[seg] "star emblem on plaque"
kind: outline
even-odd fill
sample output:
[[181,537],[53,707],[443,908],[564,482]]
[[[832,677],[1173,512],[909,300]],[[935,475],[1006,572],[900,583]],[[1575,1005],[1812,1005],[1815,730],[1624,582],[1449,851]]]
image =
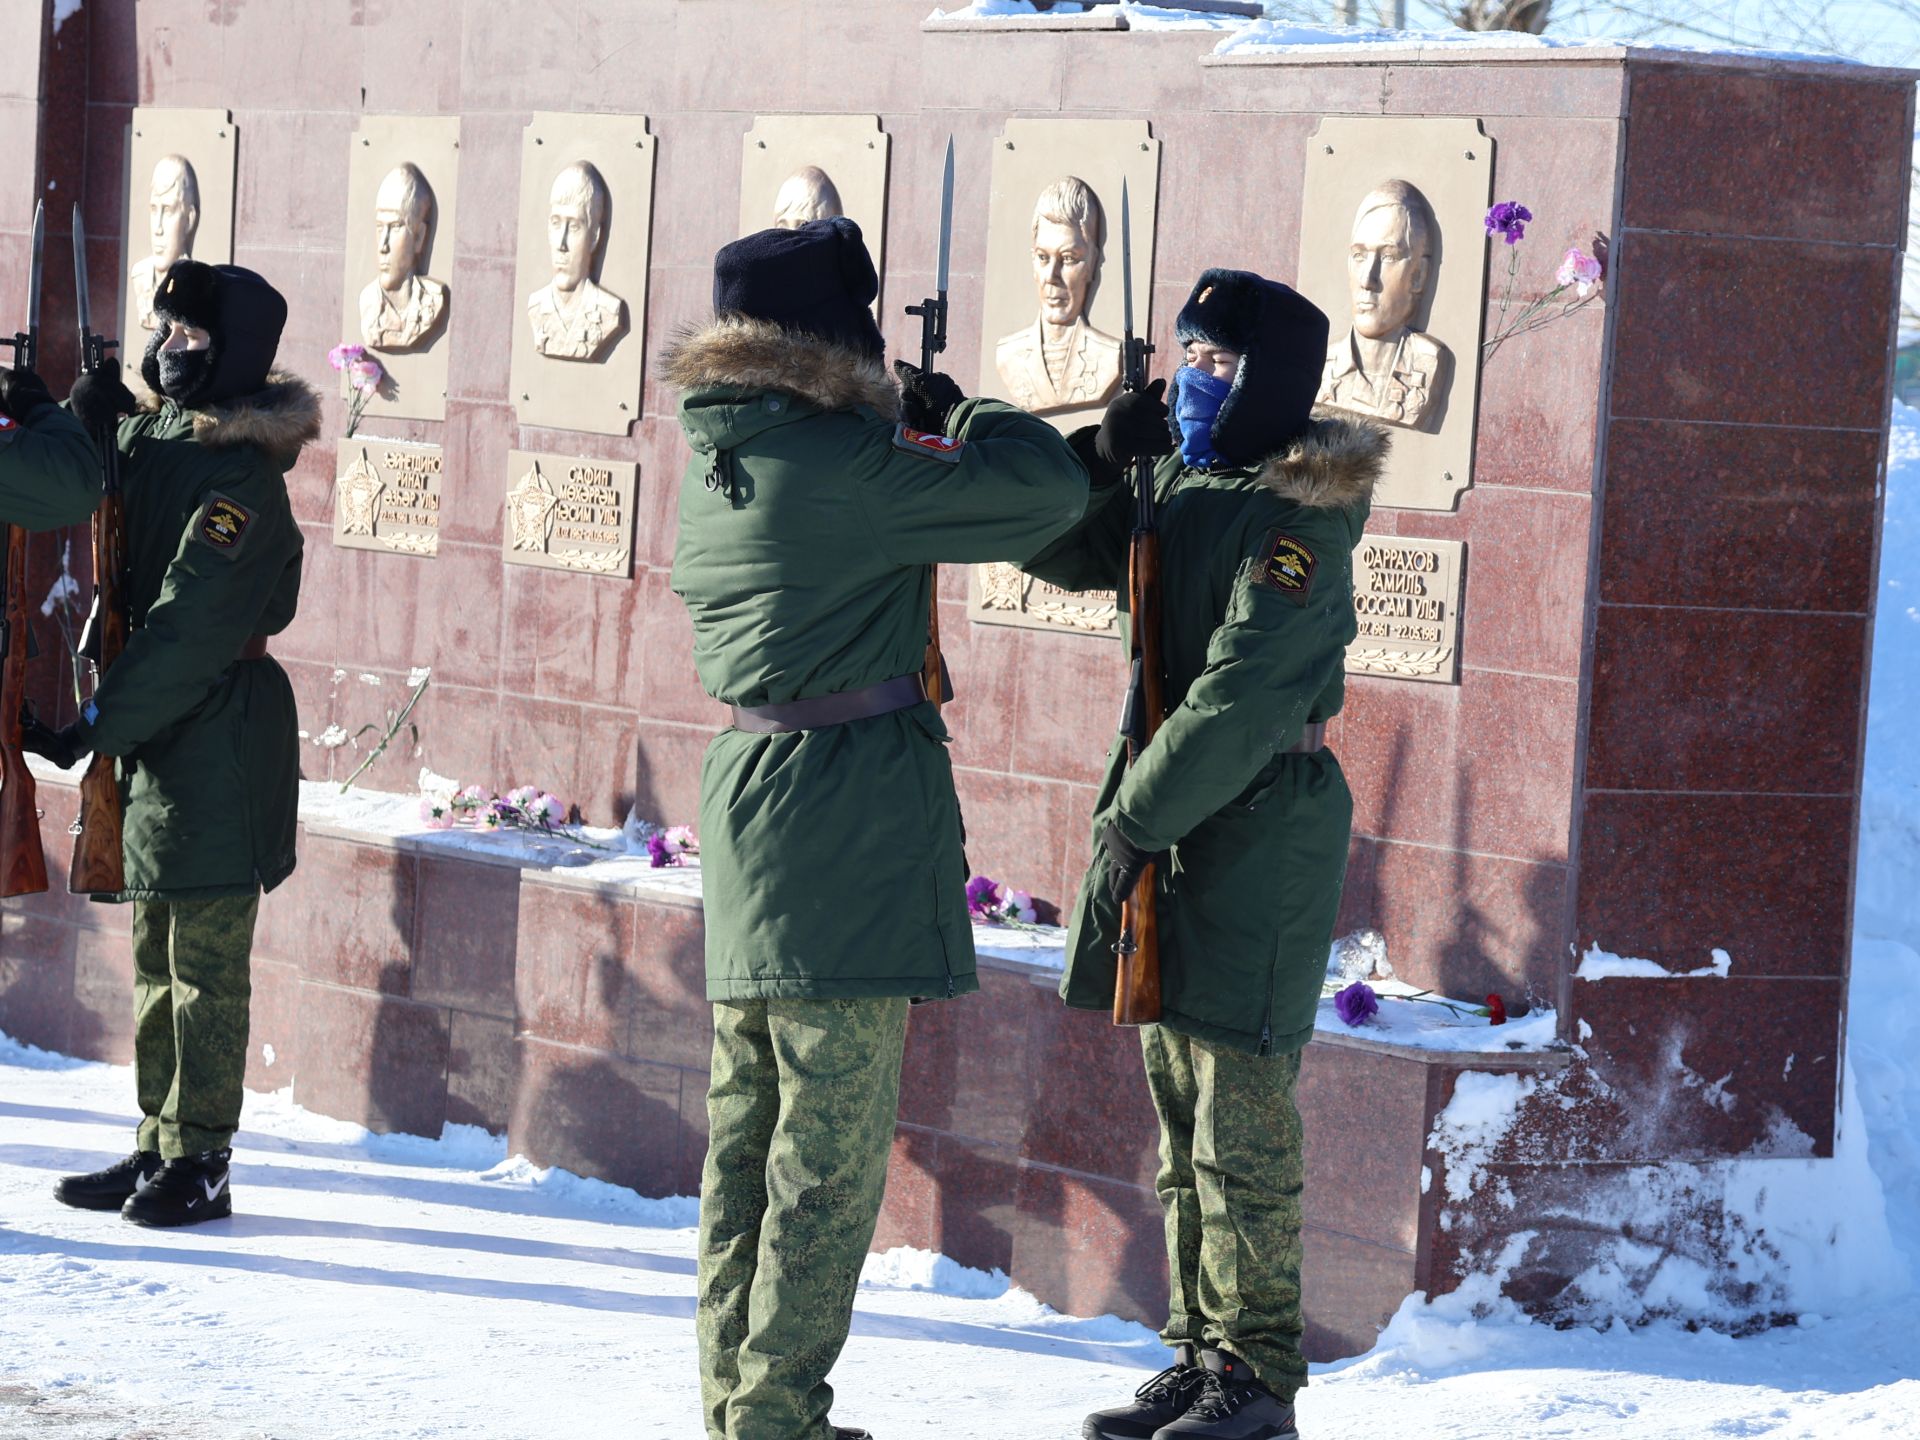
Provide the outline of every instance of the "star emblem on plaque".
[[363,450],[340,479],[340,534],[371,536],[375,533],[375,517],[380,496],[386,484],[371,464]]
[[508,492],[506,497],[510,532],[510,545],[513,550],[545,554],[559,497],[535,463]]

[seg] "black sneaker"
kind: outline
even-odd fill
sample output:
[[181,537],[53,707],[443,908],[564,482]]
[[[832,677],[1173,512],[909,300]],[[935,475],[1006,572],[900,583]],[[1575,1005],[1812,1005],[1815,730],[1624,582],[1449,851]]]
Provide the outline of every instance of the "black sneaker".
[[872,1440],[871,1433],[863,1429],[834,1426],[833,1433],[836,1440]]
[[1082,1440],[1149,1440],[1158,1430],[1183,1416],[1198,1397],[1205,1373],[1194,1361],[1193,1346],[1177,1346],[1175,1363],[1139,1387],[1132,1403],[1090,1414],[1083,1423]]
[[231,1198],[229,1180],[230,1149],[222,1149],[165,1161],[151,1181],[127,1200],[122,1209],[123,1218],[132,1223],[152,1227],[188,1226],[231,1215]]
[[1293,1403],[1281,1399],[1256,1380],[1246,1363],[1225,1351],[1202,1350],[1199,1394],[1185,1414],[1157,1431],[1152,1440],[1299,1440]]
[[66,1176],[57,1181],[53,1193],[56,1201],[73,1207],[92,1210],[119,1210],[130,1197],[147,1184],[163,1164],[159,1152],[137,1151],[116,1164],[89,1174]]

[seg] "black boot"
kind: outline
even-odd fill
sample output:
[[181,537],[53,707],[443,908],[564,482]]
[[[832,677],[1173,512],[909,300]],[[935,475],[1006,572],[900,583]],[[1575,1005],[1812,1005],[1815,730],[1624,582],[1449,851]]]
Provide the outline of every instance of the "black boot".
[[834,1426],[833,1431],[835,1440],[872,1440],[871,1433],[865,1430],[846,1427]]
[[1188,1344],[1177,1347],[1175,1363],[1142,1385],[1131,1403],[1090,1414],[1083,1423],[1082,1440],[1148,1440],[1161,1428],[1182,1417],[1198,1397],[1205,1372],[1195,1363],[1194,1348]]
[[221,1149],[166,1161],[150,1182],[126,1201],[122,1209],[123,1218],[132,1223],[152,1227],[170,1227],[191,1225],[231,1215],[229,1176],[230,1149]]
[[54,1187],[54,1198],[61,1203],[78,1208],[94,1210],[117,1210],[152,1178],[163,1162],[158,1152],[136,1150],[133,1154],[111,1166],[88,1174],[65,1176]]
[[1245,1362],[1225,1351],[1203,1350],[1200,1357],[1202,1366],[1200,1392],[1186,1413],[1157,1432],[1153,1440],[1298,1440],[1293,1403],[1281,1399],[1256,1380]]

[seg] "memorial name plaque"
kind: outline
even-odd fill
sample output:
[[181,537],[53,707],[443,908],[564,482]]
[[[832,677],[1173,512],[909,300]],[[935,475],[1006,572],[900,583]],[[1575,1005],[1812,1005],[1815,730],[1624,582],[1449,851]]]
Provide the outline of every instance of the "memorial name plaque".
[[637,479],[637,464],[509,451],[503,557],[508,563],[627,578],[631,572],[633,513]]
[[1458,682],[1458,645],[1464,542],[1367,535],[1354,550],[1353,582],[1358,635],[1347,652],[1346,672],[1451,684]]
[[338,442],[335,489],[334,541],[337,546],[424,556],[438,554],[442,505],[443,453],[440,446],[360,438]]
[[993,563],[973,566],[968,619],[979,622],[1118,638],[1117,598],[1114,591],[1069,591],[1028,576],[1009,563]]

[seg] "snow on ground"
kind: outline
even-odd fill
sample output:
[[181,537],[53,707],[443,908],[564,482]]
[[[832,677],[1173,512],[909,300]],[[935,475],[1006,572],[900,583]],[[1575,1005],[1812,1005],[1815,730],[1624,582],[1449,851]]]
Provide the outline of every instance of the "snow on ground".
[[[414,1437],[693,1437],[700,1434],[692,1325],[692,1201],[655,1201],[509,1157],[499,1139],[456,1126],[438,1140],[380,1136],[296,1110],[285,1095],[250,1095],[235,1173],[236,1217],[182,1233],[153,1233],[51,1203],[46,1190],[57,1173],[112,1161],[129,1147],[131,1072],[52,1057],[0,1039],[0,1436],[100,1440],[398,1440]],[[1920,1296],[1920,1047],[1920,748],[1911,719],[1920,700],[1920,413],[1896,405],[1870,710],[1843,1134],[1865,1129],[1869,1162],[1742,1161],[1728,1204],[1745,1215],[1789,1209],[1801,1222],[1774,1237],[1787,1256],[1800,1322],[1744,1339],[1671,1324],[1552,1330],[1526,1321],[1485,1276],[1432,1304],[1409,1298],[1368,1356],[1317,1368],[1300,1410],[1308,1440],[1771,1437],[1781,1440],[1885,1440],[1920,1436]],[[1089,1410],[1121,1398],[1166,1358],[1147,1330],[1121,1321],[1057,1316],[1016,1288],[933,1255],[899,1252],[870,1260],[850,1344],[835,1374],[840,1422],[870,1425],[880,1440],[940,1436],[1062,1440]],[[1528,1081],[1502,1076],[1466,1088],[1447,1141],[1467,1153]],[[1881,1191],[1888,1229],[1873,1226]]]

